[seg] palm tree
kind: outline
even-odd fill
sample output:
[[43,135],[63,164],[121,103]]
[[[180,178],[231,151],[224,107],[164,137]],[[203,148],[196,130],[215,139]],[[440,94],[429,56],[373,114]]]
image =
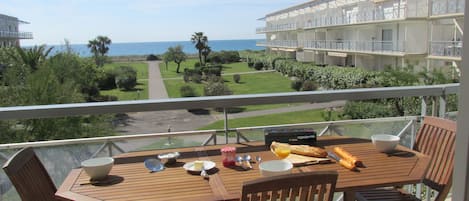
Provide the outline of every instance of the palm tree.
[[207,58],[208,56],[211,52],[211,47],[207,45],[207,46],[204,47],[201,52],[204,58],[204,63],[208,62],[207,61]]
[[25,49],[18,47],[15,48],[16,51],[8,53],[11,58],[15,61],[19,63],[22,63],[30,67],[33,71],[37,70],[40,64],[44,62],[49,54],[53,48],[54,47],[46,48],[46,45],[42,45],[40,46],[35,46],[31,48]]
[[106,36],[99,36],[96,38],[98,42],[98,52],[102,55],[100,56],[105,56],[105,55],[109,50],[109,46],[112,42],[111,39]]
[[104,63],[105,57],[107,53],[109,50],[109,45],[113,42],[106,36],[98,36],[94,39],[89,41],[87,46],[93,54],[97,65],[101,67]]
[[191,40],[191,41],[194,45],[195,43],[195,47],[198,51],[199,60],[201,64],[203,64],[202,59],[202,51],[207,45],[208,47],[208,40],[207,36],[204,36],[203,32],[196,32],[192,35]]

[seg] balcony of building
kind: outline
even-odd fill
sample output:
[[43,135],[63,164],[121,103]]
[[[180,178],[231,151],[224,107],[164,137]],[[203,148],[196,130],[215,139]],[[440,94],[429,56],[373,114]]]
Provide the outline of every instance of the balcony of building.
[[286,31],[296,30],[297,28],[296,23],[286,23],[284,24],[277,24],[264,27],[262,27],[256,28],[256,33],[259,34],[271,32],[275,32]]
[[443,18],[447,17],[464,16],[465,0],[432,0],[431,3],[430,17],[433,18]]
[[463,42],[461,41],[431,41],[430,43],[430,47],[429,58],[434,59],[439,59],[453,61],[461,61]]
[[265,40],[261,41],[257,41],[256,44],[258,46],[269,47],[286,48],[297,48],[298,46],[298,41],[294,40],[276,40],[268,41]]
[[0,31],[0,38],[17,39],[32,39],[33,37],[33,36],[32,32],[20,32],[4,31]]
[[405,45],[405,41],[379,41],[375,40],[369,41],[340,40],[316,40],[314,41],[303,41],[304,49],[320,50],[325,51],[331,51],[352,52],[372,54],[391,54],[396,55],[394,54],[402,55],[406,53]]
[[[93,138],[7,144],[0,145],[0,161],[4,162],[16,151],[24,147],[34,147],[43,163],[56,184],[60,185],[72,168],[79,167],[82,160],[98,156],[113,156],[128,152],[146,150],[185,147],[215,144],[240,143],[246,141],[256,141],[263,140],[265,131],[270,129],[287,128],[307,128],[316,130],[319,136],[326,135],[344,135],[352,137],[368,139],[374,133],[392,133],[401,137],[401,144],[410,147],[414,139],[416,130],[419,126],[420,116],[393,117],[389,118],[354,120],[347,120],[326,122],[276,125],[236,128],[229,128],[230,115],[225,114],[225,127],[221,130],[188,131],[163,133],[139,134]],[[217,107],[226,108],[249,105],[287,103],[326,102],[337,100],[365,100],[398,97],[421,97],[421,115],[431,115],[426,112],[431,111],[433,115],[455,118],[446,108],[446,96],[453,94],[458,94],[459,84],[444,85],[403,87],[343,90],[293,93],[263,94],[189,98],[113,102],[34,106],[27,106],[0,108],[0,120],[32,119],[66,117],[81,115],[106,114],[132,112],[140,112]],[[13,187],[1,170],[0,181],[2,198],[10,200],[17,200],[18,198]],[[420,193],[424,187],[418,185],[416,189]],[[336,198],[341,199],[340,193]],[[417,193],[418,198],[422,196]]]

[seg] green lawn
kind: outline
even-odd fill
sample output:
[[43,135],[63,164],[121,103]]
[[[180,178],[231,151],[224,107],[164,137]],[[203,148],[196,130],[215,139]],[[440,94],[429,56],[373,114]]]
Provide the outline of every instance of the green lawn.
[[[325,111],[321,109],[319,110],[311,110],[296,112],[282,113],[269,115],[265,115],[253,117],[241,118],[229,120],[228,124],[230,128],[248,127],[255,126],[279,125],[286,124],[302,123],[313,122],[318,122],[327,121],[323,117],[323,111]],[[199,130],[222,129],[224,128],[224,121],[220,120],[209,125],[199,128]],[[338,120],[337,113],[333,111],[333,117]]]
[[[247,74],[241,75],[241,80],[239,84],[234,82],[232,75],[223,76],[226,85],[232,90],[234,94],[253,94],[266,93],[289,92],[293,91],[290,86],[291,81],[287,78],[275,72],[267,72],[265,73]],[[183,80],[164,80],[168,93],[169,97],[174,98],[181,97],[179,89],[182,86],[186,84]],[[203,95],[203,91],[204,83],[198,84],[192,82],[187,84],[195,88],[199,95]]]
[[112,95],[118,97],[119,100],[137,100],[148,99],[148,65],[143,62],[114,62],[116,63],[105,64],[103,68],[107,70],[108,69],[113,69],[122,66],[130,66],[137,71],[137,85],[134,90],[128,91],[123,91],[119,89],[105,90],[101,90],[101,95]]
[[118,97],[118,100],[141,100],[148,99],[148,80],[137,80],[138,83],[134,90],[128,91],[123,91],[119,89],[105,90],[101,90],[101,94],[104,95],[112,95]]
[[180,72],[178,75],[177,72],[176,74],[177,64],[173,62],[169,62],[168,64],[168,68],[166,68],[165,64],[163,61],[160,65],[160,71],[163,78],[172,78],[181,77],[183,76],[184,68],[186,68],[193,69],[196,62],[198,62],[198,59],[189,59],[184,62],[181,63],[180,68]]
[[[165,63],[161,63],[160,66],[160,71],[162,75],[163,78],[174,78],[181,77],[183,76],[184,68],[186,68],[193,69],[196,62],[198,62],[198,59],[190,59],[183,62],[181,63],[180,70],[181,73],[177,74],[176,72],[177,66],[174,62],[170,62],[168,65],[168,69],[166,69],[166,67]],[[236,62],[238,63],[224,64],[223,65],[223,73],[234,73],[249,72],[256,71],[252,68],[249,68],[246,63],[242,62]]]

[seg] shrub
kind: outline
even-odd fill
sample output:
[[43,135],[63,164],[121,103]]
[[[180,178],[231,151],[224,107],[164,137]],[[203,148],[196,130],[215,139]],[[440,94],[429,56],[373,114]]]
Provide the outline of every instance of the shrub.
[[194,88],[189,85],[185,85],[181,87],[180,90],[181,97],[196,97],[198,96]]
[[313,91],[317,90],[318,87],[316,83],[312,81],[308,80],[304,82],[302,88],[303,91]]
[[131,67],[127,66],[120,66],[116,71],[116,84],[120,89],[129,90],[133,89],[136,86],[137,82],[137,74],[136,70]]
[[255,62],[254,64],[254,68],[257,70],[262,70],[263,66],[264,68],[264,63],[260,62]]
[[188,74],[184,73],[183,78],[184,82],[186,83],[190,82],[190,76]]
[[233,77],[233,79],[235,83],[239,83],[241,78],[242,77],[238,74],[234,74]]
[[153,61],[160,60],[159,57],[153,54],[151,54],[147,56],[146,60],[149,61]]
[[298,79],[294,79],[296,80],[293,80],[291,84],[291,88],[297,91],[300,91],[302,86],[303,86],[303,81]]
[[209,62],[219,64],[223,64],[236,62],[240,61],[241,58],[240,57],[239,52],[235,51],[222,51],[220,52],[213,52],[209,55],[208,60]]
[[97,79],[99,89],[106,90],[115,89],[116,87],[116,72],[112,70],[108,70],[104,72],[102,76]]
[[253,66],[254,68],[254,62],[250,61],[248,63],[247,61],[248,67],[252,68]]
[[213,75],[210,75],[206,76],[207,83],[208,82],[219,82],[223,83],[224,81],[222,77],[220,76]]
[[203,65],[199,62],[195,62],[194,65],[195,68],[201,67]]
[[208,75],[212,75],[221,76],[222,66],[220,65],[216,65],[212,66],[207,66],[200,68],[200,71],[202,71],[202,73],[208,76]]
[[358,101],[348,101],[344,107],[343,115],[342,116],[346,118],[357,119],[362,119],[375,118],[386,117],[397,116],[397,114],[393,109],[393,108],[386,104],[372,102]]
[[227,86],[222,83],[218,82],[211,82],[207,84],[206,84],[204,88],[204,95],[207,96],[216,96],[227,95],[231,95],[232,93],[232,92]]
[[199,74],[194,74],[191,76],[191,80],[196,83],[201,83],[202,79],[202,76]]

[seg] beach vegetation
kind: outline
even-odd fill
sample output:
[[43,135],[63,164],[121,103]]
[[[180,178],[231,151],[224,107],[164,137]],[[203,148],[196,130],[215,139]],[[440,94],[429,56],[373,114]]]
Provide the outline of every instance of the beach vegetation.
[[[99,90],[97,87],[97,79],[99,71],[94,62],[86,58],[82,58],[71,52],[62,52],[48,57],[43,55],[49,54],[47,49],[38,48],[34,48],[33,52],[39,52],[41,56],[36,58],[41,58],[32,63],[26,64],[26,62],[8,57],[0,57],[1,63],[7,66],[3,75],[0,90],[0,106],[4,107],[11,106],[36,105],[62,104],[71,103],[80,103],[94,100],[99,98]],[[48,140],[65,139],[113,135],[111,123],[112,115],[88,115],[86,116],[81,116],[41,119],[30,119],[22,120],[0,121],[0,127],[2,131],[0,138],[0,143],[24,142]],[[9,55],[18,54],[17,50],[13,48],[4,49],[0,49],[1,55]],[[30,50],[25,50],[26,53]]]
[[208,37],[203,34],[205,33],[201,32],[195,32],[191,37],[191,41],[195,46],[195,47],[198,51],[199,62],[202,64],[204,64],[203,60],[202,59],[202,51],[203,53],[204,49],[207,49],[208,45]]
[[96,39],[89,40],[87,46],[90,50],[92,54],[97,66],[102,67],[107,60],[106,54],[108,53],[110,44],[112,43],[111,39],[106,36],[101,36],[101,35],[94,38]]
[[15,62],[19,64],[28,66],[32,71],[36,71],[41,64],[46,61],[46,59],[49,54],[53,48],[54,47],[51,47],[47,48],[45,44],[40,46],[35,46],[30,48],[26,48],[16,47],[14,49],[10,49],[10,51],[6,51],[6,52],[11,59]]

